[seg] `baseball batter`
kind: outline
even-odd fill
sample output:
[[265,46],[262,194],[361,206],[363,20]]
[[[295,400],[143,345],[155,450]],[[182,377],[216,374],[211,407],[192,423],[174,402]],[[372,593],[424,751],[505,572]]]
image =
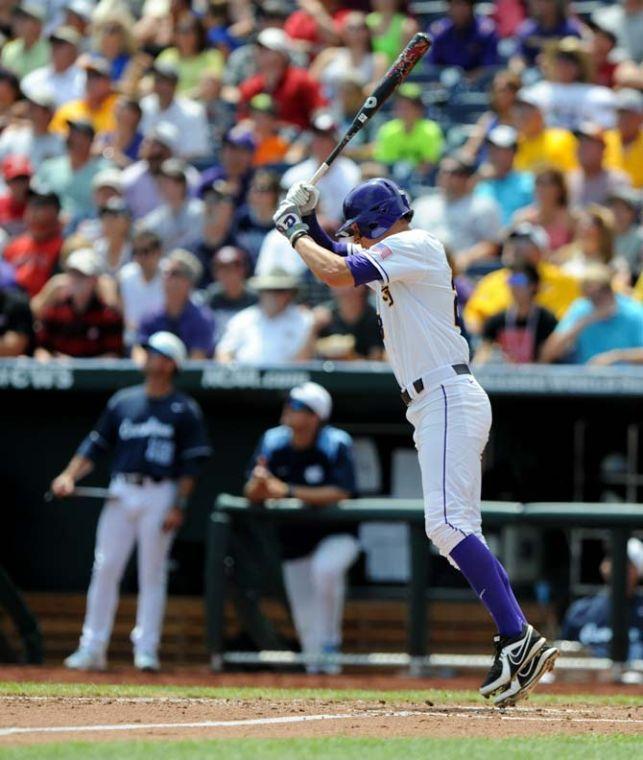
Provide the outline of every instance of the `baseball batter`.
[[97,458],[109,451],[113,454],[109,499],[105,503],[98,522],[93,571],[88,593],[86,614],[79,649],[65,660],[66,667],[79,670],[105,670],[106,654],[118,601],[119,584],[134,546],[138,544],[138,572],[139,594],[135,627],[132,632],[135,666],[142,671],[159,671],[158,649],[165,606],[168,562],[172,542],[184,518],[184,512],[201,465],[211,452],[200,409],[192,399],[174,388],[174,376],[187,356],[185,346],[177,336],[168,332],[156,332],[146,343],[145,384],[122,390],[113,395],[99,420],[62,473],[52,482],[51,489],[57,497],[73,494],[76,483],[91,471]]
[[298,183],[292,187],[273,218],[277,229],[284,234],[313,273],[331,287],[368,284],[375,292],[386,351],[407,408],[407,419],[412,423],[422,476],[426,532],[444,557],[460,570],[493,618],[498,628],[493,664],[479,692],[500,707],[510,706],[527,696],[547,670],[552,670],[558,652],[525,619],[503,567],[489,550],[481,531],[481,457],[489,435],[492,414],[488,397],[472,375],[468,365],[469,349],[459,330],[456,295],[452,283],[452,275],[442,244],[430,233],[409,227],[413,214],[405,194],[391,181],[378,178],[363,183],[350,192],[343,204],[345,221],[336,234],[338,238],[349,238],[351,242],[334,242],[319,226],[314,211],[319,192],[312,184]]

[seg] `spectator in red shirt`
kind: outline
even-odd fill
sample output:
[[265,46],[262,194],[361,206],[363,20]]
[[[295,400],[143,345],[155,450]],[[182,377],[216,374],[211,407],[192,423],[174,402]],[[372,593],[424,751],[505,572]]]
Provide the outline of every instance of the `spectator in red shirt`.
[[14,267],[16,283],[32,297],[37,294],[52,274],[58,261],[63,242],[59,220],[60,202],[56,194],[45,190],[32,188],[29,193],[24,216],[26,231],[7,245],[4,251],[4,259]]
[[339,42],[338,28],[346,14],[350,12],[349,8],[341,7],[346,4],[336,0],[299,0],[299,9],[294,11],[288,18],[285,24],[284,29],[291,39],[307,43],[317,50],[324,46],[335,45]]
[[36,335],[37,347],[35,353],[36,358],[44,360],[60,356],[78,358],[111,357],[121,356],[123,351],[123,321],[120,312],[105,303],[99,293],[98,286],[102,265],[100,257],[89,247],[72,252],[66,262],[64,275],[57,276],[55,286],[48,289],[43,298],[37,298],[32,307],[35,314],[39,315],[39,323]]
[[24,156],[9,155],[2,162],[2,174],[7,186],[8,192],[0,196],[0,225],[11,238],[23,233],[25,229],[24,216],[29,190],[29,183],[33,173],[33,168],[28,158]]
[[311,79],[306,70],[293,67],[290,62],[289,52],[292,42],[283,29],[270,28],[262,30],[257,38],[257,60],[259,73],[240,84],[240,100],[242,115],[247,115],[249,101],[258,93],[265,92],[271,95],[276,103],[280,120],[304,129],[309,126],[312,113],[324,104],[319,85]]

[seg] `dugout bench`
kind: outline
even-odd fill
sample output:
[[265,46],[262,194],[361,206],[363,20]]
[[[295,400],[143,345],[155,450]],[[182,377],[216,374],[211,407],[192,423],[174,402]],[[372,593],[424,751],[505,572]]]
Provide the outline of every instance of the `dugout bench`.
[[[213,669],[220,669],[224,662],[288,662],[288,657],[268,652],[258,659],[238,653],[234,656],[226,654],[224,644],[224,606],[228,589],[229,548],[236,532],[252,526],[259,537],[270,527],[289,522],[349,523],[378,522],[401,522],[409,525],[410,577],[408,588],[407,652],[397,657],[352,657],[351,664],[408,665],[412,674],[419,674],[425,665],[455,663],[457,658],[427,657],[428,630],[425,612],[430,545],[425,533],[422,501],[384,498],[347,500],[323,509],[304,508],[297,500],[272,500],[264,506],[253,506],[244,498],[221,494],[217,499],[208,524],[206,540],[205,589],[207,643]],[[623,666],[627,659],[628,641],[626,610],[627,541],[633,531],[643,529],[643,504],[484,502],[482,508],[484,528],[499,528],[514,525],[528,525],[544,528],[601,528],[609,531],[612,557],[611,597],[613,634],[611,644],[611,663]],[[257,598],[245,598],[246,611],[240,616],[258,615]],[[265,571],[274,573],[280,559],[274,553]],[[610,662],[600,662],[597,667],[608,667]]]

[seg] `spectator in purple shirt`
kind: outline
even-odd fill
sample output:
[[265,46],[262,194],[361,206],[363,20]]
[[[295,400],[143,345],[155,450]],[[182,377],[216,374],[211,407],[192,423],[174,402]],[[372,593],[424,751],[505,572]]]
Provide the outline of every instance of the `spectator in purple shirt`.
[[165,310],[143,319],[139,330],[138,343],[133,349],[132,356],[135,361],[141,359],[144,353],[142,347],[151,335],[159,331],[168,331],[177,335],[187,347],[189,357],[193,359],[204,359],[212,356],[213,348],[214,320],[211,311],[205,306],[199,307],[192,302],[191,295],[194,287],[201,277],[201,264],[193,254],[182,249],[176,249],[167,255],[162,264],[163,279],[165,295]]
[[223,144],[220,154],[220,164],[212,166],[202,172],[199,196],[203,197],[204,192],[217,180],[225,180],[234,195],[237,206],[245,203],[253,173],[252,164],[256,146],[251,134],[243,129],[237,127],[228,131],[223,140]]
[[462,68],[465,72],[473,72],[484,67],[497,65],[499,61],[497,50],[497,35],[493,21],[488,18],[476,16],[474,12],[474,0],[448,0],[448,17],[434,22],[429,29],[434,40],[428,58],[429,63],[439,66],[453,66]]
[[567,37],[581,37],[581,26],[577,20],[568,16],[568,0],[533,0],[529,5],[533,14],[523,22],[518,29],[517,35],[520,42],[520,55],[527,66],[532,67],[536,65],[536,59],[546,42],[553,41]]

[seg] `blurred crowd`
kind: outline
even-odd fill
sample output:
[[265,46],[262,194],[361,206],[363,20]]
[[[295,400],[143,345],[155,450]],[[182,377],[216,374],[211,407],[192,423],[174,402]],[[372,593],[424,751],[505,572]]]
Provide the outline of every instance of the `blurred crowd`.
[[273,227],[271,219],[283,191],[296,181],[309,179],[350,123],[372,87],[416,30],[428,31],[433,39],[432,51],[321,179],[320,223],[331,233],[341,221],[343,197],[362,179],[389,175],[411,195],[415,224],[442,240],[453,267],[464,329],[476,362],[643,363],[643,0],[582,2],[582,15],[568,0],[497,0],[479,7],[471,0],[447,0],[444,4],[385,0],[53,0],[0,1],[0,357],[27,355],[42,359],[137,356],[146,337],[162,329],[176,333],[186,345],[191,358],[244,363],[281,363],[313,359],[382,360],[383,352],[375,310],[365,287],[330,290],[312,279],[295,252]]

